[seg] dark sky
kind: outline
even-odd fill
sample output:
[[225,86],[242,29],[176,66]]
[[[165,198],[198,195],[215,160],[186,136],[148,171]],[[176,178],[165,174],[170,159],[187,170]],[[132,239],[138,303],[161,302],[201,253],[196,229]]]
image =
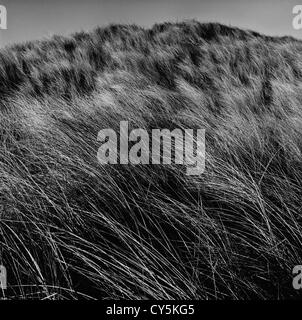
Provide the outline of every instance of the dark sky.
[[302,39],[302,31],[293,30],[292,23],[293,16],[292,9],[300,1],[292,0],[183,0],[154,0],[150,1],[142,0],[0,0],[0,4],[5,5],[8,12],[8,30],[0,30],[0,46],[15,42],[46,37],[55,34],[68,34],[75,31],[89,30],[98,25],[105,25],[111,22],[124,23],[134,23],[145,26],[151,26],[154,22],[173,21],[194,18],[204,22],[220,22],[240,27],[252,29],[269,35],[291,35]]

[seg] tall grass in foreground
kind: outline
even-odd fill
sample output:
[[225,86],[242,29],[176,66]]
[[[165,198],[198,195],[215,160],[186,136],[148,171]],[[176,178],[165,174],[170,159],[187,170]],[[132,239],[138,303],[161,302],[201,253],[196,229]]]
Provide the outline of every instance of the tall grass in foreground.
[[[185,23],[156,25],[148,30],[135,26],[112,25],[89,33],[77,33],[67,38],[56,36],[49,40],[24,43],[0,50],[0,263],[7,266],[9,290],[4,294],[9,298],[40,298],[53,299],[76,298],[153,298],[210,299],[289,298],[298,295],[291,287],[291,269],[302,262],[302,107],[302,42],[289,38],[273,38],[216,24],[200,24],[194,20]],[[199,177],[187,176],[183,167],[175,165],[103,166],[98,164],[96,156],[99,145],[96,140],[99,130],[109,127],[118,130],[121,120],[129,120],[132,128],[206,128],[206,172]]]

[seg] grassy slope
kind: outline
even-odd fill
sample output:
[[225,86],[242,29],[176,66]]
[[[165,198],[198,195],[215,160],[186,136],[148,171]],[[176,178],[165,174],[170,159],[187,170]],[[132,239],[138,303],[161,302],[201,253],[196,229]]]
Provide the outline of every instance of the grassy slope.
[[[282,298],[296,295],[291,286],[291,271],[293,266],[302,263],[302,225],[301,221],[302,175],[301,157],[302,145],[302,42],[289,38],[273,38],[216,24],[203,24],[192,21],[184,23],[155,25],[150,31],[134,26],[113,25],[87,33],[79,33],[66,38],[57,36],[49,40],[18,44],[0,51],[0,262],[8,267],[10,284],[16,286],[7,291],[9,296],[44,297],[81,297],[83,293],[94,297],[133,298]],[[132,127],[161,128],[206,128],[207,146],[206,172],[200,177],[188,177],[180,166],[98,166],[96,155],[99,145],[96,140],[99,130],[107,127],[118,128],[120,120],[130,120]]]

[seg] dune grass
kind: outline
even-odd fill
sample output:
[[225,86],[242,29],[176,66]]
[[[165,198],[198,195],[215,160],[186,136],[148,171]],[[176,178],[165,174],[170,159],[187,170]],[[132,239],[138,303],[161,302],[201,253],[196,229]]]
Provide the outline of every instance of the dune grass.
[[[215,299],[288,298],[298,296],[291,286],[293,265],[302,264],[302,107],[302,42],[289,37],[274,38],[213,23],[203,24],[196,21],[158,24],[149,29],[131,25],[112,25],[87,33],[81,32],[68,37],[56,36],[47,40],[19,44],[0,50],[0,263],[8,267],[8,290],[0,295],[11,298],[77,299],[81,298],[170,299]],[[100,165],[96,157],[99,146],[97,135],[100,130],[109,127],[118,130],[121,120],[129,120],[131,128],[206,128],[206,170],[201,176],[186,176],[184,167],[177,165]]]

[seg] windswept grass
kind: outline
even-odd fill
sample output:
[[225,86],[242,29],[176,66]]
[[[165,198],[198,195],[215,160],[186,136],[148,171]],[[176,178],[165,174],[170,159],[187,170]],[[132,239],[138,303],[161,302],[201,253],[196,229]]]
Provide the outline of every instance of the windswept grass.
[[[293,265],[302,264],[302,107],[302,42],[288,37],[274,38],[217,24],[204,24],[194,21],[159,24],[148,30],[136,26],[114,25],[84,33],[15,45],[0,51],[0,264],[7,266],[9,290],[5,293],[8,298],[20,297],[53,299],[74,298],[149,298],[212,299],[289,298],[298,295],[291,287]],[[117,130],[121,120],[129,120],[132,128],[206,128],[206,172],[200,176],[187,176],[183,167],[175,165],[103,166],[98,164],[96,156],[99,145],[96,138],[99,130],[109,127]]]

